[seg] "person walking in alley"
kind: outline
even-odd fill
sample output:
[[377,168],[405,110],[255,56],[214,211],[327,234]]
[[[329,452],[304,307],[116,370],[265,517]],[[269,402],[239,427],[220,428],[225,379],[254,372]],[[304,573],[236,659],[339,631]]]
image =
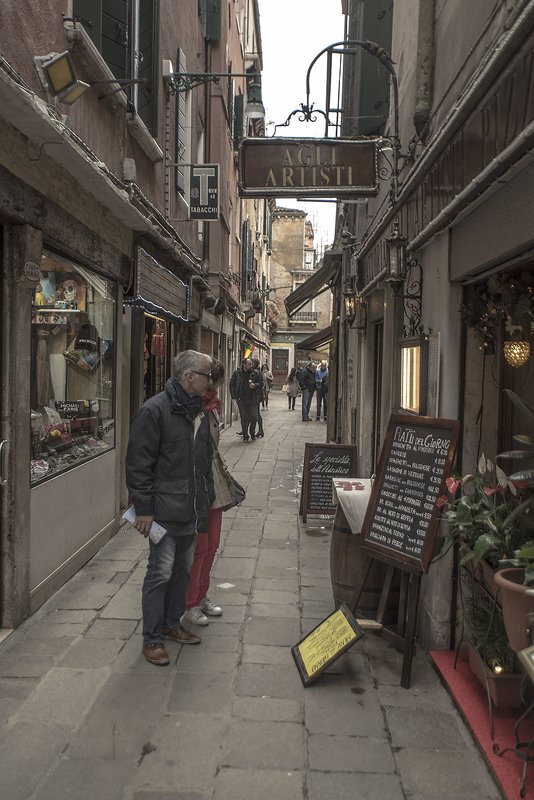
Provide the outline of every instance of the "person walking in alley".
[[[222,608],[214,603],[207,595],[210,583],[210,573],[216,552],[219,546],[222,520],[223,492],[224,487],[220,485],[219,474],[214,465],[213,472],[215,497],[207,518],[207,532],[198,533],[187,595],[186,610],[181,621],[204,626],[209,624],[208,616],[221,616],[223,612]],[[211,436],[216,446],[218,446],[220,434],[219,419],[221,404],[217,391],[224,381],[224,365],[214,358],[211,369],[211,384],[202,397],[202,407],[209,420]]]
[[300,387],[297,378],[297,371],[295,367],[293,367],[287,377],[286,381],[287,385],[287,389],[288,405],[289,410],[295,410],[295,405],[296,399],[299,393]]
[[236,400],[239,409],[244,442],[254,441],[256,437],[255,434],[257,418],[258,393],[261,389],[263,382],[260,374],[258,370],[254,370],[251,358],[243,358],[241,367],[235,370],[230,380],[230,392],[232,399]]
[[327,421],[327,386],[325,392],[325,385],[324,380],[328,375],[328,366],[326,361],[322,360],[316,370],[315,379],[316,403],[317,403],[316,410],[316,421],[320,421],[321,415],[321,402],[323,406],[323,413],[324,421]]
[[200,637],[186,630],[180,621],[186,607],[186,598],[197,533],[206,531],[206,520],[215,495],[212,472],[212,448],[208,418],[201,408],[201,397],[208,388],[211,377],[212,358],[191,349],[178,354],[174,361],[174,377],[168,380],[164,391],[147,400],[139,409],[132,422],[126,458],[126,482],[136,514],[134,527],[147,538],[153,521],[160,523],[168,531],[157,545],[151,541],[147,569],[142,590],[143,636],[143,656],[154,665],[168,665],[169,657],[162,640],[168,639],[181,644],[195,644],[200,642]]
[[261,380],[261,385],[258,386],[256,393],[257,408],[256,409],[258,430],[257,437],[264,437],[263,420],[261,413],[261,404],[263,400],[264,392],[264,379],[263,374],[260,368],[260,362],[258,358],[253,358],[251,359],[253,366],[253,374]]
[[269,394],[272,387],[274,383],[274,378],[267,364],[262,365],[263,390],[262,407],[268,411]]
[[302,392],[302,421],[311,421],[309,414],[313,395],[315,388],[315,372],[316,372],[314,363],[310,361],[307,365],[299,370],[297,374],[297,379]]

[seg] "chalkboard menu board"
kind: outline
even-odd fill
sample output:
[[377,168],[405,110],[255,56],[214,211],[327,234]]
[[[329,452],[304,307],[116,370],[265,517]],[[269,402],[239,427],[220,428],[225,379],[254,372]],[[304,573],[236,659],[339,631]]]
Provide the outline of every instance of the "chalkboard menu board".
[[418,571],[426,572],[431,558],[440,515],[435,503],[439,496],[446,493],[445,479],[450,473],[458,438],[459,422],[452,420],[393,414],[390,420],[381,454],[377,472],[362,529],[362,546],[386,557],[413,567]]
[[332,477],[355,477],[356,465],[356,446],[350,445],[311,443],[305,443],[305,449],[302,490],[300,504],[300,513],[305,523],[309,514],[334,514],[337,506],[333,501],[332,492]]

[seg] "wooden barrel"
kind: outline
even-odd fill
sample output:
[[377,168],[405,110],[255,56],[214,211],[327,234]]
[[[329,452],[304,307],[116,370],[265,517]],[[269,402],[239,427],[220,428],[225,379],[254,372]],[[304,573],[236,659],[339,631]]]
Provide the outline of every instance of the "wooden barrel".
[[[374,559],[356,610],[355,604],[368,567],[369,558],[360,548],[361,537],[359,533],[352,533],[341,506],[338,506],[333,524],[330,553],[330,567],[333,597],[336,607],[343,601],[350,610],[367,619],[376,619],[387,567],[385,564]],[[399,598],[400,577],[396,572],[388,600],[383,621],[386,625],[396,623]]]

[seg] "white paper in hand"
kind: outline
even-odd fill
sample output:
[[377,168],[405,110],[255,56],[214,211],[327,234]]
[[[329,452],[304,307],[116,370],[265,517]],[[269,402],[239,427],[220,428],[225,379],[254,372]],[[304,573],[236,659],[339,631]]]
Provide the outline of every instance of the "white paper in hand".
[[[158,523],[153,520],[148,538],[155,544],[158,544],[166,533],[168,531]],[[124,512],[122,516],[124,519],[132,523],[135,522],[136,516],[134,505],[130,505]]]

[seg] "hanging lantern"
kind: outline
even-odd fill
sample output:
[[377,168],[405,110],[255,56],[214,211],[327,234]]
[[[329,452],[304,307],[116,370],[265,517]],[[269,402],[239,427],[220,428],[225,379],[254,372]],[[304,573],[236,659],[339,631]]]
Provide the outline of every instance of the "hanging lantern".
[[515,341],[511,340],[509,341],[505,341],[503,346],[504,354],[507,363],[514,367],[519,367],[524,365],[528,360],[530,356],[530,343],[526,341]]

